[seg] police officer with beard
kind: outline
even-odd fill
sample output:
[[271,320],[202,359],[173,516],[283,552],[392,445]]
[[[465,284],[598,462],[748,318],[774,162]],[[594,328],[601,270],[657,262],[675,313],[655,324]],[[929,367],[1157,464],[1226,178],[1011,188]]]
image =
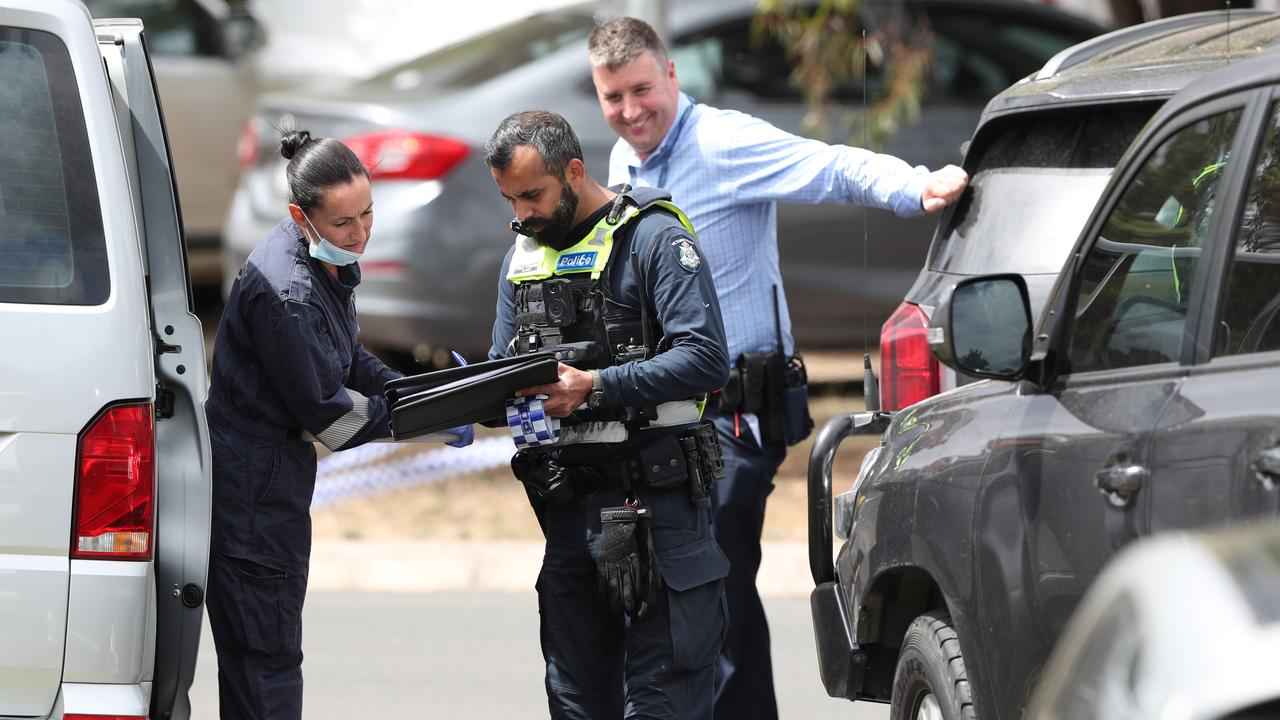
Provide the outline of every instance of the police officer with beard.
[[515,211],[517,238],[501,267],[491,358],[550,351],[562,360],[555,383],[528,388],[517,394],[525,402],[540,400],[545,414],[563,419],[556,443],[522,449],[511,462],[526,489],[547,541],[537,585],[549,704],[552,718],[712,717],[713,668],[727,624],[723,582],[729,564],[712,536],[709,495],[714,478],[723,473],[714,427],[700,420],[706,394],[726,383],[728,366],[720,308],[693,229],[663,190],[602,187],[587,174],[577,136],[565,120],[554,113],[530,110],[505,118],[486,145],[485,160],[499,189]]

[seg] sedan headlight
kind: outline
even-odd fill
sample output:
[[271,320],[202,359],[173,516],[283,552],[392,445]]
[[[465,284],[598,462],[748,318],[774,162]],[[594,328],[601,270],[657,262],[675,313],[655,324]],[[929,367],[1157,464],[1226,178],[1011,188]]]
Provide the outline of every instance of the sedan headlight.
[[854,523],[858,491],[868,475],[882,449],[880,445],[871,450],[864,456],[858,473],[850,490],[840,494],[834,498],[834,530],[839,539],[846,540],[851,536]]

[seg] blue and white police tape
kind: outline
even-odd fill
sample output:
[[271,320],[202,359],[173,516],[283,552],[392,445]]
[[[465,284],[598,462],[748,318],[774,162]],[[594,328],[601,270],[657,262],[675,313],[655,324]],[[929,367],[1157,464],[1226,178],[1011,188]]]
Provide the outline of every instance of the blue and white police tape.
[[320,508],[347,499],[375,494],[401,488],[438,483],[457,476],[508,466],[513,452],[512,447],[504,436],[476,440],[472,445],[464,448],[439,448],[405,454],[406,446],[399,443],[373,443],[329,455],[319,461],[312,508]]
[[548,397],[542,394],[531,397],[512,398],[506,401],[507,424],[517,448],[553,444],[559,440],[560,430],[560,419],[546,414],[542,401]]

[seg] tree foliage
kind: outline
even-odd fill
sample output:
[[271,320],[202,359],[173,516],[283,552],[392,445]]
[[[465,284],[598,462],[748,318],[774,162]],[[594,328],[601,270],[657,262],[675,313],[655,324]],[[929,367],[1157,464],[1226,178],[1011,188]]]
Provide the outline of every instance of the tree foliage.
[[789,80],[804,98],[807,110],[801,129],[808,134],[873,147],[883,147],[902,125],[918,121],[931,63],[932,34],[926,24],[911,16],[899,0],[877,1],[874,12],[858,0],[820,0],[816,3],[791,0],[760,0],[759,11],[753,25],[754,41],[763,45],[771,39],[781,45],[793,69]]

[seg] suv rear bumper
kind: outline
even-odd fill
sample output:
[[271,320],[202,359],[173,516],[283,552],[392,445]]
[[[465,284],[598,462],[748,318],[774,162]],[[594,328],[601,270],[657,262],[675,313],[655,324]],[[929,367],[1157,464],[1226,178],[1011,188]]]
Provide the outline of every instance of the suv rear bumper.
[[853,629],[849,623],[850,613],[842,591],[837,581],[820,583],[811,594],[810,599],[820,674],[824,687],[830,696],[846,698],[852,700],[858,698],[863,686],[867,664],[867,654],[859,648],[853,640]]

